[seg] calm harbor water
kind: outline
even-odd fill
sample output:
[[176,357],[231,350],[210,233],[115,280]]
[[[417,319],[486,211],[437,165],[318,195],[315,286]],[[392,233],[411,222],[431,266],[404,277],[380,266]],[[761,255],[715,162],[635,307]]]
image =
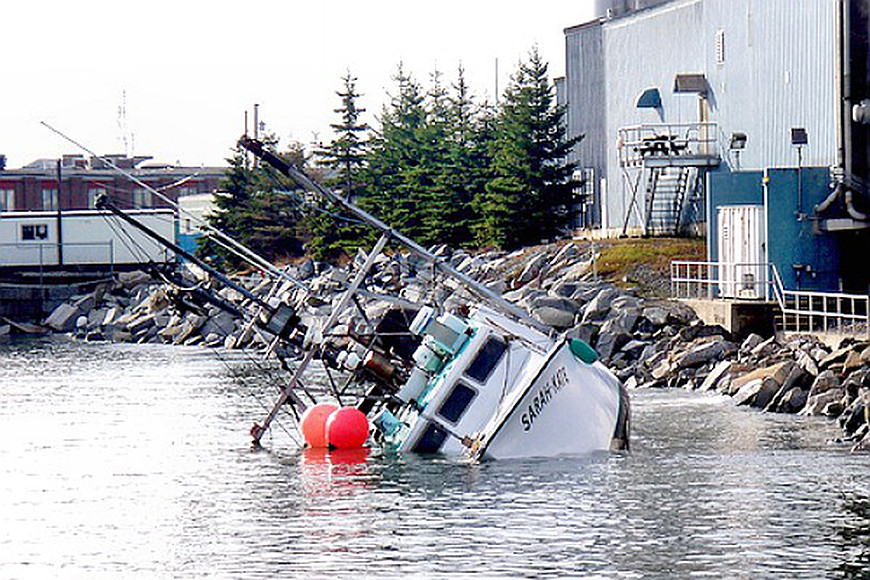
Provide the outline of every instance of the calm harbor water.
[[206,350],[148,346],[85,344],[47,340],[0,343],[0,578],[192,578],[326,577],[344,574],[355,577],[561,577],[618,578],[870,578],[870,456],[850,456],[846,447],[829,443],[838,434],[836,427],[821,420],[765,415],[734,407],[728,399],[685,392],[633,392],[633,450],[627,455],[465,464],[444,459],[302,453],[281,429],[264,438],[265,450],[252,451],[247,432],[275,387],[240,384],[233,377],[244,361],[223,362]]

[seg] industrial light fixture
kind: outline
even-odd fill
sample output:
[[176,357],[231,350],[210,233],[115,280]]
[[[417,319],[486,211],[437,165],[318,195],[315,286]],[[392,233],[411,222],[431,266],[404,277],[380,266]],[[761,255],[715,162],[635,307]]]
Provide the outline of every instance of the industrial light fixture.
[[735,160],[735,169],[740,172],[740,154],[745,148],[747,140],[747,135],[743,132],[732,132],[729,144],[729,150],[734,154]]
[[808,134],[806,129],[802,127],[791,128],[791,145],[799,147],[808,145]]
[[803,214],[802,185],[802,151],[803,147],[808,145],[808,134],[805,128],[801,127],[791,128],[791,144],[796,147],[798,159],[797,174],[797,209],[795,214],[799,222],[806,216]]
[[705,75],[696,73],[676,74],[673,93],[693,93],[702,95],[706,95],[709,91],[709,85]]
[[736,151],[742,150],[746,148],[747,137],[746,133],[742,132],[734,132],[731,134],[729,148]]

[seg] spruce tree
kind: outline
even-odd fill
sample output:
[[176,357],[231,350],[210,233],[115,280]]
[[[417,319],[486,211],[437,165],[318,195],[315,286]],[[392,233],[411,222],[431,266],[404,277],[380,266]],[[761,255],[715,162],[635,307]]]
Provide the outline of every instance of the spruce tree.
[[[347,200],[352,200],[362,193],[368,126],[360,120],[365,109],[358,106],[360,95],[356,89],[357,78],[348,73],[342,78],[343,88],[335,93],[341,100],[341,106],[333,111],[339,115],[339,122],[330,125],[336,136],[329,145],[316,151],[319,162],[330,170],[330,174],[325,181],[326,185],[336,190]],[[308,251],[316,260],[334,260],[342,254],[351,252],[358,244],[363,235],[359,228],[340,217],[340,209],[334,204],[324,200],[321,204],[321,210],[310,211],[306,222],[311,238],[308,244]]]
[[[257,187],[255,174],[248,166],[244,151],[237,148],[233,150],[233,156],[228,160],[229,166],[220,182],[214,198],[215,209],[207,217],[208,224],[221,232],[234,238],[246,229],[245,223],[250,210],[252,196]],[[201,238],[196,253],[200,257],[212,262],[219,268],[235,268],[241,265],[241,261],[214,239],[206,235]]]
[[[208,216],[209,224],[269,260],[274,261],[299,256],[303,249],[300,233],[300,221],[302,216],[298,201],[285,192],[291,187],[283,178],[267,175],[267,168],[249,168],[243,151],[236,149],[215,198],[215,211]],[[243,266],[243,261],[212,238],[204,237],[197,251],[198,255],[211,261],[219,268],[232,269]],[[281,155],[298,163],[304,163],[304,150],[297,144]],[[266,143],[274,148],[278,140],[270,136],[265,138]]]
[[475,227],[478,242],[483,245],[493,245],[503,248],[513,248],[558,236],[569,223],[575,185],[571,178],[575,165],[566,162],[567,155],[578,139],[568,139],[563,121],[564,108],[555,106],[554,89],[548,78],[547,65],[534,47],[527,61],[521,62],[506,91],[496,122],[491,170],[492,178],[474,202],[481,219]]
[[394,79],[397,85],[397,92],[383,110],[381,117],[381,133],[371,140],[367,163],[366,193],[360,200],[360,205],[407,235],[426,243],[421,207],[426,201],[422,192],[431,185],[431,178],[426,174],[421,139],[427,116],[424,106],[425,96],[420,86],[410,75],[406,74],[400,64]]

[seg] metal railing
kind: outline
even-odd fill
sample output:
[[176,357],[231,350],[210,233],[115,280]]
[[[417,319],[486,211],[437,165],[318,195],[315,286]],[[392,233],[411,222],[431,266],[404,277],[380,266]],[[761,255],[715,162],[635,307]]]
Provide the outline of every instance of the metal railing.
[[618,130],[618,153],[620,166],[631,166],[642,165],[646,159],[682,159],[713,158],[718,159],[720,155],[717,123],[694,123],[658,124],[645,124],[625,127]]
[[674,261],[671,265],[671,292],[675,299],[706,299],[761,300],[776,303],[779,309],[778,329],[785,332],[819,332],[845,334],[870,334],[870,296],[829,292],[799,291],[785,289],[780,275],[774,264],[768,264]]
[[[54,242],[18,242],[14,243],[0,243],[0,268],[38,268],[41,283],[45,268],[59,266],[58,251],[58,244]],[[77,266],[88,265],[107,265],[113,275],[115,268],[115,252],[112,240],[104,242],[96,242],[64,243],[62,247],[64,264]]]
[[767,263],[734,263],[687,261],[672,261],[671,266],[671,293],[674,298],[683,299],[718,299],[771,300],[773,289],[769,269],[771,265]]

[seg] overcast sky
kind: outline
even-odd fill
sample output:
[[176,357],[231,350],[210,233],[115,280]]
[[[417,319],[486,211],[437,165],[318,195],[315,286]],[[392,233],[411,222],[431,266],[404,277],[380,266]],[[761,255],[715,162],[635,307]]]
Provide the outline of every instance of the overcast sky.
[[341,77],[348,68],[356,75],[370,124],[379,113],[399,61],[424,85],[436,67],[451,81],[460,62],[475,93],[490,98],[494,95],[496,58],[499,64],[499,86],[502,91],[517,63],[535,43],[550,66],[551,77],[564,75],[564,28],[590,19],[593,0],[546,0],[536,3],[481,0],[443,0],[431,3],[385,0],[349,2],[345,0],[298,2],[289,1],[155,0],[139,3],[95,0],[53,1],[32,0],[3,3],[4,32],[0,37],[3,78],[0,104],[0,153],[7,154],[9,167],[18,167],[38,158],[80,152],[38,124],[46,121],[99,153],[124,152],[119,108],[126,93],[126,128],[132,139],[132,153],[152,155],[159,160],[194,165],[222,164],[244,127],[244,112],[259,102],[261,120],[284,141],[328,140]]

